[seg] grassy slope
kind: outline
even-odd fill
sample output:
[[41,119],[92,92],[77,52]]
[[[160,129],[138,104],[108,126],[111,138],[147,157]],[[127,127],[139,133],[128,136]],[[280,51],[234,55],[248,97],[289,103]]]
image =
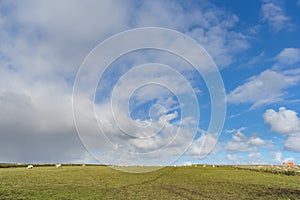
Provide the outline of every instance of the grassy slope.
[[22,168],[16,168],[0,169],[0,199],[296,199],[300,199],[300,177],[296,176],[276,175],[268,173],[238,170],[228,167],[213,168],[211,167],[204,168],[200,167],[169,167],[150,173],[137,174],[123,173],[112,169],[108,167],[98,166],[89,166],[85,167],[77,166],[60,168],[50,167],[39,167],[29,170]]

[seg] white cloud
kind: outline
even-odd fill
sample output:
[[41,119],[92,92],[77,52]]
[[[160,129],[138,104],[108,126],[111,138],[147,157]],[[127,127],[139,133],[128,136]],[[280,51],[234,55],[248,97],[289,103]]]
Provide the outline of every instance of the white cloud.
[[261,153],[259,152],[251,152],[253,153],[249,153],[248,156],[247,161],[245,161],[245,163],[258,164],[262,164],[266,163],[266,162]]
[[237,24],[239,20],[237,16],[227,12],[215,6],[207,1],[202,2],[203,6],[196,5],[191,7],[188,13],[186,11],[181,5],[173,1],[163,1],[154,0],[150,1],[145,1],[139,8],[139,10],[134,17],[136,18],[135,25],[139,27],[146,26],[158,26],[170,28],[183,32],[190,36],[200,43],[210,54],[219,67],[222,68],[226,67],[235,62],[235,56],[244,50],[248,49],[250,45],[247,36],[240,32],[234,31],[232,28]]
[[236,164],[266,164],[266,162],[261,153],[259,152],[250,152],[252,153],[244,154],[230,154],[230,153],[226,155],[226,159],[230,160],[231,161]]
[[249,145],[257,146],[261,146],[265,144],[265,141],[260,138],[256,137],[253,137],[249,139]]
[[[296,64],[300,62],[300,49],[296,48],[284,48],[275,58],[271,59],[276,62],[275,63],[272,69],[268,69],[260,73],[259,75],[250,77],[244,84],[237,87],[227,95],[227,99],[229,103],[239,104],[242,103],[247,103],[252,104],[251,109],[253,109],[262,105],[265,105],[286,100],[289,96],[287,90],[292,87],[298,84],[300,80],[300,69],[286,69],[289,68],[296,67],[295,63]],[[279,70],[284,69],[286,70]]]
[[[96,105],[97,117],[102,131],[102,135],[96,130],[81,132],[82,137],[84,137],[85,144],[89,145],[89,149],[95,149],[98,151],[91,151],[95,156],[106,163],[119,164],[141,164],[149,164],[153,163],[160,164],[170,164],[184,152],[191,144],[193,148],[200,149],[196,152],[198,157],[203,156],[209,152],[217,141],[211,137],[203,137],[192,144],[194,136],[193,131],[189,125],[182,126],[180,122],[176,123],[169,122],[178,116],[176,112],[168,114],[164,112],[158,120],[139,120],[140,123],[148,124],[150,126],[144,127],[128,124],[123,124],[122,131],[115,118],[110,111],[112,105],[108,104]],[[122,114],[118,120],[128,121],[129,115]],[[93,125],[89,123],[92,120],[88,120],[86,127],[91,128]],[[190,120],[189,119],[190,123],[195,123]],[[210,143],[212,139],[214,143]],[[188,121],[184,119],[181,121]],[[88,140],[89,137],[92,140]]]
[[271,154],[271,157],[274,159],[272,160],[278,164],[282,164],[282,162],[287,162],[295,160],[295,158],[293,157],[286,157],[285,159],[281,151],[277,151],[279,152],[275,152]]
[[226,146],[226,152],[227,150],[226,159],[227,159],[234,162],[234,163],[241,164],[259,164],[263,163],[263,164],[267,163],[266,159],[264,157],[261,153],[262,149],[271,149],[273,148],[272,143],[272,141],[268,141],[261,138],[255,134],[246,135],[241,131],[246,129],[243,126],[242,128],[229,130],[225,131],[228,133],[233,135],[232,136],[231,140],[227,141]]
[[234,60],[236,55],[241,52],[249,48],[250,44],[248,43],[247,38],[244,34],[228,30],[232,27],[239,21],[236,15],[230,16],[226,16],[224,21],[221,20],[218,15],[223,15],[225,14],[218,10],[214,12],[217,14],[213,14],[213,10],[202,17],[209,22],[210,19],[205,19],[206,15],[211,17],[214,16],[214,19],[217,20],[215,23],[208,28],[199,26],[195,28],[190,31],[189,35],[198,41],[202,45],[203,45],[206,49],[211,55],[214,60],[217,64],[219,68],[223,68],[228,66],[235,62]]
[[272,109],[268,109],[263,115],[265,123],[269,125],[273,131],[283,134],[289,134],[293,133],[300,132],[300,120],[297,116],[296,112],[292,110],[288,110],[284,107],[280,107],[278,112]]
[[286,150],[294,152],[300,153],[300,132],[292,134],[291,133],[285,142],[284,145],[286,149]]
[[242,156],[230,154],[227,154],[226,156],[226,160],[227,159],[234,162],[234,163],[241,164],[242,164],[241,161],[245,158]]
[[253,104],[251,108],[255,108],[259,106],[276,102],[284,100],[284,96],[286,93],[286,89],[296,85],[300,79],[300,70],[288,70],[280,72],[271,70],[266,70],[257,76],[253,76],[248,79],[246,83],[237,87],[227,95],[227,99],[229,103],[239,104],[242,103],[248,103]]
[[283,159],[282,156],[282,152],[279,151],[279,152],[274,153],[274,161],[277,163],[281,163]]
[[287,110],[286,108],[282,107],[280,107],[278,112],[272,109],[267,110],[264,114],[264,119],[265,123],[269,125],[273,131],[281,134],[285,134],[289,136],[288,137],[284,144],[285,148],[290,151],[296,152],[300,152],[299,141],[300,143],[300,119],[297,115],[297,112],[296,112],[292,110]]
[[[130,120],[129,114],[119,113],[120,115],[117,120],[110,111],[111,107],[110,103],[96,105],[97,118],[102,131],[100,135],[97,126],[93,125],[93,120],[88,118],[84,129],[79,129],[81,137],[84,138],[85,143],[94,155],[106,163],[115,164],[169,164],[171,163],[182,154],[199,158],[203,158],[210,152],[217,142],[215,135],[209,134],[203,131],[201,137],[193,142],[194,134],[192,128],[195,124],[193,119],[183,119],[179,122],[171,123],[170,121],[177,117],[177,111],[161,113],[161,117],[157,119],[148,119],[144,120],[138,119],[133,121],[139,121],[140,124],[149,124],[146,127],[138,126],[127,123],[120,126],[117,122],[121,122]],[[84,119],[88,116],[79,116]],[[92,113],[87,115],[92,116]]]
[[185,154],[186,155],[194,156],[198,158],[204,158],[211,153],[217,153],[220,149],[220,147],[217,142],[218,138],[214,136],[211,134],[207,133],[204,131],[201,136],[201,137],[194,141]]
[[242,127],[238,129],[233,129],[225,130],[226,133],[242,133],[240,132],[246,129],[246,127]]
[[254,66],[258,63],[262,62],[262,60],[263,60],[265,56],[265,52],[261,52],[260,54],[253,57],[248,61],[240,66],[245,67],[246,67],[250,68]]
[[298,48],[284,48],[275,58],[275,59],[278,63],[275,65],[284,66],[288,66],[293,65],[300,62],[300,49]]
[[289,16],[287,16],[283,7],[284,6],[279,5],[277,1],[270,0],[266,0],[265,2],[264,0],[261,8],[262,16],[263,17],[262,20],[268,22],[269,26],[276,31],[279,31],[283,29],[290,29],[292,26],[290,21],[291,21]]
[[290,162],[295,160],[295,158],[293,157],[289,157],[287,158],[286,158],[282,161],[285,162]]
[[242,133],[241,131],[237,131],[236,133],[232,135],[232,137],[231,141],[228,142],[226,148],[227,152],[231,153],[246,152],[252,152],[252,153],[257,151],[257,147],[259,147],[263,146],[266,142],[262,139],[254,135],[247,136]]

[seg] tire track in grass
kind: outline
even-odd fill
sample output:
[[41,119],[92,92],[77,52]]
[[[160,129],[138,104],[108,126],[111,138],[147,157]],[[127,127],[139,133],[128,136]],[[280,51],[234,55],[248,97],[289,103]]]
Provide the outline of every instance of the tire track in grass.
[[255,196],[257,196],[261,198],[264,197],[274,196],[277,198],[290,198],[299,197],[296,199],[300,199],[300,190],[287,188],[273,186],[269,186],[257,184],[243,183],[224,181],[216,181],[217,185],[219,185],[223,187],[228,186],[232,188],[236,188],[236,189],[244,194]]
[[209,199],[213,199],[213,198],[203,194],[203,193],[196,191],[181,187],[180,187],[173,185],[165,186],[167,185],[163,185],[159,188],[162,188],[166,190],[170,191],[181,197],[189,200],[198,199],[202,199],[204,198]]
[[175,169],[171,169],[167,172],[163,173],[160,174],[156,177],[149,180],[146,180],[139,183],[130,184],[123,186],[117,188],[120,189],[126,189],[126,188],[135,186],[139,186],[147,184],[151,184],[164,177],[170,175],[170,174],[175,172],[177,170]]
[[156,177],[152,179],[144,181],[138,184],[132,184],[124,186],[121,188],[125,188],[133,186],[140,186],[144,185],[149,184],[155,188],[162,189],[170,192],[170,191],[174,194],[175,194],[181,198],[187,199],[190,200],[197,199],[201,198],[212,199],[212,198],[198,191],[193,190],[178,186],[174,185],[166,185],[162,184],[156,185],[157,181],[174,173],[176,172],[178,168],[168,168],[169,170],[168,172],[162,173],[160,174]]
[[[167,177],[176,172],[178,170],[174,168],[165,168],[168,169],[161,172],[154,177],[147,180],[142,181],[138,183],[128,184],[120,187],[114,188],[115,192],[122,193],[128,191],[130,191],[132,187],[139,188],[139,189],[145,187],[151,187],[156,190],[153,192],[162,192],[166,190],[160,187],[160,182],[158,185],[157,181],[165,177]],[[176,194],[176,192],[173,192],[174,195],[180,197],[180,199],[185,198],[179,194]],[[162,196],[165,194],[161,193],[161,197]],[[155,198],[157,198],[156,196]]]

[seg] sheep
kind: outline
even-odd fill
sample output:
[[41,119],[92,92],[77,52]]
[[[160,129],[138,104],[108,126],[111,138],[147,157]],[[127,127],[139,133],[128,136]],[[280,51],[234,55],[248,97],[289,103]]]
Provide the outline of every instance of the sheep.
[[213,168],[215,168],[215,165],[212,165]]
[[57,164],[55,165],[57,168],[63,166],[61,164]]
[[203,167],[206,167],[206,165],[203,165]]
[[33,165],[29,165],[28,164],[27,169],[32,169],[33,167]]
[[[87,165],[83,164],[82,167],[85,167]],[[121,167],[122,167],[122,166],[121,165]]]

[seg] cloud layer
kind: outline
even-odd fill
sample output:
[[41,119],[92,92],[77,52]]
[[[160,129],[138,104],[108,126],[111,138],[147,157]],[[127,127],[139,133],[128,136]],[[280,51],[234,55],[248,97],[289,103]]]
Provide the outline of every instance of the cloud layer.
[[[87,2],[77,1],[41,1],[31,0],[29,1],[16,3],[8,1],[1,1],[0,24],[0,56],[0,104],[3,111],[0,115],[2,132],[0,136],[0,151],[5,153],[1,153],[0,159],[9,162],[54,162],[63,161],[68,162],[93,159],[87,155],[77,135],[72,117],[72,108],[71,103],[73,82],[78,68],[85,57],[93,47],[111,35],[131,28],[147,26],[158,26],[176,29],[193,37],[204,45],[218,63],[222,63],[221,67],[226,67],[234,62],[233,56],[249,46],[246,36],[233,28],[238,21],[238,17],[217,7],[206,1],[196,6],[190,5],[188,12],[181,2],[167,1],[126,1],[91,1]],[[152,148],[150,144],[146,144],[132,140],[132,144],[137,148],[143,149]],[[176,83],[176,80],[165,77],[169,83]],[[100,107],[104,108],[107,102],[102,101]],[[160,141],[153,141],[153,146],[159,145]],[[25,155],[23,153],[26,148],[29,153]],[[108,79],[107,85],[114,83]],[[161,97],[161,102],[168,100]],[[181,86],[177,89],[185,90]]]
[[[93,0],[85,2],[79,0],[45,1],[32,0],[17,2],[5,0],[0,2],[0,109],[0,162],[97,162],[85,149],[77,133],[72,112],[72,91],[77,71],[85,58],[92,49],[101,42],[114,34],[137,27],[154,26],[174,29],[191,37],[205,48],[222,71],[240,65],[245,56],[259,53],[250,51],[253,47],[251,42],[265,39],[258,36],[264,27],[263,22],[269,26],[274,35],[293,31],[295,27],[292,18],[285,8],[285,4],[275,0],[263,0],[257,7],[255,25],[245,19],[243,13],[235,14],[225,7],[219,7],[207,0],[185,2],[167,0],[163,1],[155,0],[143,1]],[[169,143],[174,137],[178,127],[183,126],[173,143],[164,151],[170,160],[186,150],[184,157],[201,159],[211,152],[227,151],[227,160],[239,161],[243,152],[251,162],[263,161],[260,149],[269,145],[269,141],[260,135],[235,130],[225,142],[215,146],[217,139],[216,135],[205,130],[209,126],[210,110],[209,96],[205,83],[185,60],[160,52],[135,52],[112,64],[97,86],[95,101],[92,97],[80,99],[83,107],[81,120],[87,128],[86,135],[91,142],[101,146],[101,152],[94,151],[107,160],[125,164],[132,162],[128,153],[109,152],[111,147],[104,144],[105,136],[96,141],[92,132],[100,124],[118,148],[132,152],[143,153],[153,151]],[[292,152],[299,152],[299,118],[295,110],[280,108],[277,112],[272,106],[276,103],[284,104],[293,98],[293,93],[300,80],[300,53],[298,44],[290,42],[288,47],[280,42],[280,49],[272,50],[270,59],[263,63],[264,67],[257,66],[252,72],[241,70],[248,79],[233,83],[235,88],[228,92],[229,109],[240,106],[251,111],[260,109],[264,112],[267,104],[271,109],[266,111],[263,117],[266,124],[270,126],[272,131],[279,133],[284,139],[285,150]],[[132,75],[126,80],[121,78],[131,67],[149,62],[166,64],[171,66],[185,77],[194,89],[200,104],[202,120],[195,131],[190,128],[197,123],[192,117],[182,116],[181,108],[188,108],[191,113],[197,109],[189,107],[189,102],[184,105],[179,105],[175,93],[183,96],[188,89],[181,79],[161,69],[153,68]],[[146,80],[150,76],[173,86],[173,91],[161,87],[147,86],[139,88],[134,92],[130,93],[136,83]],[[130,130],[131,135],[126,135],[117,127],[111,112],[110,96],[114,90],[119,98],[116,107],[117,118],[122,122],[121,127]],[[141,156],[136,160],[136,164],[145,163],[149,158],[156,164],[165,158],[149,155]],[[271,52],[263,52],[247,65],[261,64],[261,60],[269,56]],[[150,139],[137,138],[133,136],[152,136],[163,124],[165,129]],[[89,106],[94,104],[98,122],[88,117],[95,114]],[[277,161],[284,158],[281,152],[271,156]],[[177,44],[177,40],[167,41],[167,37],[162,42]],[[115,47],[106,48],[107,52],[120,49]],[[194,140],[189,149],[183,149],[190,143],[190,139]],[[188,48],[181,51],[193,54]],[[271,31],[264,30],[262,37]],[[284,41],[289,39],[290,35],[285,35]],[[125,45],[127,41],[122,41],[121,45]],[[129,93],[133,95],[127,99]],[[203,68],[207,67],[204,62]]]

